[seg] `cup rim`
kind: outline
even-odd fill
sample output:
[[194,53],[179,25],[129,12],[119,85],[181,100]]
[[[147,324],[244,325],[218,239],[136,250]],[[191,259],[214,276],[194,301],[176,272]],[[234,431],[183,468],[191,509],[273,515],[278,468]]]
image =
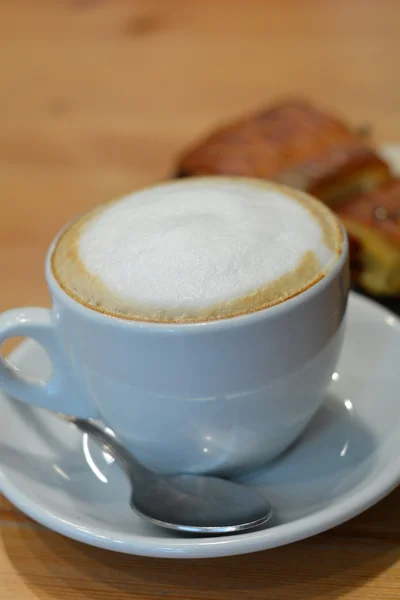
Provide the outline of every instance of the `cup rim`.
[[227,329],[256,324],[262,320],[278,317],[285,313],[290,313],[298,307],[311,300],[329,286],[332,281],[336,279],[347,263],[348,255],[348,237],[343,224],[335,214],[342,234],[341,254],[327,274],[306,289],[287,299],[274,305],[245,314],[215,320],[183,323],[175,322],[164,322],[142,321],[131,319],[126,319],[97,311],[79,302],[69,295],[60,285],[52,272],[51,259],[57,241],[69,224],[60,231],[53,241],[46,255],[45,273],[48,286],[52,295],[58,299],[70,309],[79,313],[90,321],[99,323],[104,326],[119,327],[156,333],[209,333]]

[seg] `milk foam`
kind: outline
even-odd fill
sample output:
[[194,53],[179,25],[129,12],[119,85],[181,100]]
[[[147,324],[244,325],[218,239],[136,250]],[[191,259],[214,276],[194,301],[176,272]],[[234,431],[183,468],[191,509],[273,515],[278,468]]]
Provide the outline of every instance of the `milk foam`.
[[[68,291],[95,308],[132,318],[156,320],[201,320],[208,317],[219,318],[238,314],[241,299],[259,295],[260,291],[271,289],[266,304],[279,302],[311,284],[330,267],[337,254],[325,232],[331,228],[331,241],[336,222],[327,209],[315,205],[321,213],[311,211],[313,199],[305,203],[278,186],[270,186],[239,179],[201,178],[172,182],[137,192],[104,206],[83,223],[76,236],[78,260],[87,276],[87,283],[80,288],[71,270],[65,277],[55,261],[55,268]],[[298,278],[292,276],[307,257],[313,257],[308,268]],[[291,285],[275,286],[278,281],[285,282],[285,276]],[[65,265],[65,260],[61,258],[59,264]],[[255,310],[263,307],[254,305]]]

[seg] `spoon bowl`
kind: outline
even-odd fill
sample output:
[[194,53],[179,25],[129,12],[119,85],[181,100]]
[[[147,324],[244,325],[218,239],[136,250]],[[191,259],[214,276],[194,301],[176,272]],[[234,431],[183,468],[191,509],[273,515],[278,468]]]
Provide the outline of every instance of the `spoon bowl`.
[[268,502],[254,491],[242,485],[218,477],[182,474],[166,477],[159,477],[147,487],[132,490],[131,506],[146,519],[157,525],[170,529],[194,533],[210,534],[239,532],[262,525],[268,521],[272,514],[272,510]]

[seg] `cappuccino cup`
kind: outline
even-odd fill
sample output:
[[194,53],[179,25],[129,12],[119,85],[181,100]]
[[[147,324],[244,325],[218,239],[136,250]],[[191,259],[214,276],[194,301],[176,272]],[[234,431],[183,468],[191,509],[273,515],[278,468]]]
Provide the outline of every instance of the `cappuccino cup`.
[[46,261],[46,278],[52,301],[52,309],[27,307],[10,310],[0,315],[0,343],[13,336],[31,337],[46,349],[52,363],[52,375],[46,381],[30,381],[8,361],[0,358],[0,386],[17,399],[36,406],[81,418],[98,419],[111,428],[138,460],[151,469],[161,472],[213,473],[231,475],[261,467],[289,447],[304,430],[322,403],[342,345],[349,283],[347,238],[339,221],[327,207],[305,194],[280,185],[244,178],[202,177],[165,182],[99,206],[67,225],[50,246]]

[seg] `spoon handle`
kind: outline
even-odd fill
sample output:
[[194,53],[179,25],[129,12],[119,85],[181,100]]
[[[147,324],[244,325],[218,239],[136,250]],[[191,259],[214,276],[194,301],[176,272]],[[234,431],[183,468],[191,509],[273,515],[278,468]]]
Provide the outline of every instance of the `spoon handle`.
[[74,419],[67,419],[74,424],[78,429],[87,434],[102,447],[106,447],[107,451],[111,454],[130,479],[134,482],[143,477],[147,478],[151,477],[151,473],[133,457],[127,449],[119,442],[117,438],[92,422],[84,419]]

